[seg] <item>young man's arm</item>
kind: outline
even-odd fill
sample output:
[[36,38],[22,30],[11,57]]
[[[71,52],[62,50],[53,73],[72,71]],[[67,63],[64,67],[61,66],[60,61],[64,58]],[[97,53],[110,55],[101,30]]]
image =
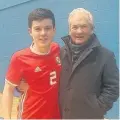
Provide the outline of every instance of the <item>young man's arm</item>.
[[15,86],[12,85],[7,82],[5,82],[4,91],[3,89],[2,103],[2,111],[4,119],[10,119],[11,117],[12,108],[13,98],[13,93]]
[[20,80],[22,79],[22,67],[21,62],[19,58],[20,54],[19,56],[18,52],[17,52],[13,54],[10,61],[7,72],[5,77],[6,83],[5,81],[5,86],[4,88],[2,100],[3,114],[4,118],[9,119],[11,117],[11,113],[13,100],[13,94],[14,88],[20,84]]

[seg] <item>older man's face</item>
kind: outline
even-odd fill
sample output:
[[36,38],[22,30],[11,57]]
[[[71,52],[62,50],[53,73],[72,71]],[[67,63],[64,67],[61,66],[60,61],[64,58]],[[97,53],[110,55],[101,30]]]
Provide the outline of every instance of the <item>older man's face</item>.
[[69,25],[69,33],[72,39],[72,42],[75,44],[82,44],[87,41],[90,37],[92,33],[92,29],[93,30],[91,25],[88,20],[86,15],[83,13],[79,14],[76,14],[71,17]]

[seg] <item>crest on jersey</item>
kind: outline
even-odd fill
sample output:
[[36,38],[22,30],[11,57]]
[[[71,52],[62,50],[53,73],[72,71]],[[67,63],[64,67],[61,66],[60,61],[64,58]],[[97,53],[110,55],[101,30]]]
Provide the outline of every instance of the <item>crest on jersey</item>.
[[60,57],[57,56],[56,59],[57,64],[61,64]]

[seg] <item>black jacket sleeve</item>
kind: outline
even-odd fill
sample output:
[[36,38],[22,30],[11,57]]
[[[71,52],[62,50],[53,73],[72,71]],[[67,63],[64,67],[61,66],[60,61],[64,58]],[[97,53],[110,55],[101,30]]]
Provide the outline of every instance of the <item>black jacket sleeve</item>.
[[101,94],[98,99],[99,99],[99,102],[107,109],[105,110],[109,110],[112,106],[114,101],[115,102],[116,101],[119,95],[119,71],[117,67],[115,57],[113,53],[108,57],[108,58],[104,67],[102,79],[102,89]]

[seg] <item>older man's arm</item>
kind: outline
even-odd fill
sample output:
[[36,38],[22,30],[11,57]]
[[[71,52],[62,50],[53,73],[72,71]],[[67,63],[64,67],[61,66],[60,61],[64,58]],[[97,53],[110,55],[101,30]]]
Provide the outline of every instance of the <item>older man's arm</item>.
[[23,79],[20,83],[20,85],[16,87],[17,91],[21,93],[22,93],[26,92],[29,86],[27,82],[24,80]]
[[104,107],[107,109],[105,110],[109,110],[112,106],[114,101],[115,102],[119,96],[119,71],[117,67],[115,57],[113,53],[108,59],[104,68],[103,74],[102,89],[103,87],[101,94],[98,99],[101,104],[105,106]]

